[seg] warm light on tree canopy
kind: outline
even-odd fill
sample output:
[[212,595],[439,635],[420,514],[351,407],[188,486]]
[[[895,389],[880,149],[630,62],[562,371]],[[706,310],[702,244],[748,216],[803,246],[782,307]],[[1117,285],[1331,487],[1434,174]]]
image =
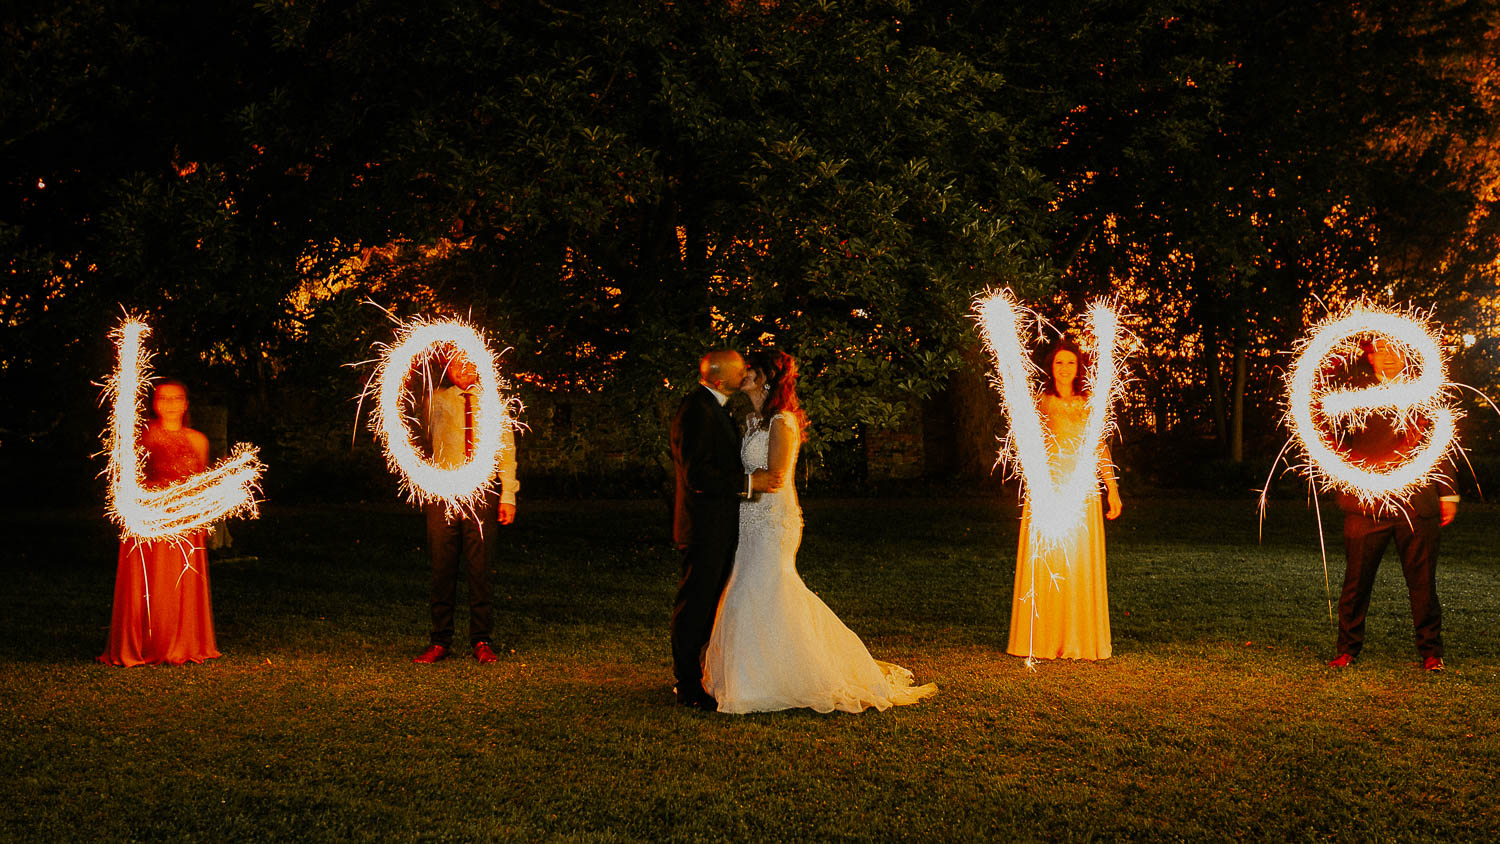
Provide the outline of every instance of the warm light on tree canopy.
[[[332,373],[388,329],[358,303],[372,296],[414,314],[454,307],[517,347],[506,373],[545,403],[609,384],[608,414],[632,433],[621,451],[650,467],[664,448],[660,411],[702,347],[774,342],[805,364],[810,463],[860,477],[865,432],[907,427],[919,402],[961,430],[966,469],[987,465],[989,433],[970,427],[992,399],[962,358],[976,352],[962,320],[976,292],[998,277],[1032,301],[1059,287],[1071,310],[1100,294],[1138,316],[1140,387],[1114,412],[1130,433],[1132,469],[1168,486],[1180,480],[1242,489],[1244,452],[1276,447],[1281,386],[1278,353],[1291,347],[1313,308],[1371,293],[1418,302],[1476,342],[1449,361],[1462,379],[1488,389],[1497,377],[1495,204],[1500,105],[1495,92],[1494,0],[1449,4],[1126,3],[1101,16],[1097,4],[1067,0],[945,4],[617,4],[591,15],[550,4],[455,3],[432,15],[399,1],[200,4],[186,17],[152,4],[77,3],[20,5],[0,41],[15,60],[0,69],[10,171],[0,229],[6,276],[0,307],[0,391],[18,397],[98,377],[114,300],[150,301],[154,328],[204,343],[159,354],[194,383],[234,384],[227,409],[248,437],[304,465],[359,463],[372,457],[337,448],[329,419],[285,417],[282,407],[338,402],[355,388]],[[31,494],[81,494],[97,432],[90,390],[57,390],[55,401],[0,407],[0,470],[36,477]],[[305,482],[280,470],[274,483]]]

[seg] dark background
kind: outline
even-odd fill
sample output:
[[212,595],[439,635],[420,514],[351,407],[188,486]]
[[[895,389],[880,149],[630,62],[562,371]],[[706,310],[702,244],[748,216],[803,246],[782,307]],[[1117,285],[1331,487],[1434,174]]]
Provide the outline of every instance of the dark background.
[[[261,447],[271,501],[390,499],[396,491],[355,407],[375,344],[393,337],[391,314],[461,314],[489,333],[528,412],[519,448],[529,495],[656,495],[666,489],[665,424],[702,348],[774,344],[799,357],[812,432],[800,480],[815,491],[898,493],[992,487],[999,411],[968,311],[975,294],[1006,285],[1062,329],[1078,330],[1082,305],[1097,295],[1115,297],[1137,339],[1114,452],[1128,486],[1247,492],[1261,486],[1284,439],[1281,377],[1300,336],[1319,316],[1361,295],[1430,313],[1451,352],[1452,379],[1496,393],[1500,166],[1496,3],[1131,2],[805,3],[35,2],[0,19],[0,392],[0,485],[9,504],[71,504],[101,501],[99,387],[113,366],[110,333],[125,310],[150,320],[156,372],[188,381],[201,418],[221,413],[229,439]],[[1465,391],[1465,440],[1480,481],[1500,476],[1492,413]]]

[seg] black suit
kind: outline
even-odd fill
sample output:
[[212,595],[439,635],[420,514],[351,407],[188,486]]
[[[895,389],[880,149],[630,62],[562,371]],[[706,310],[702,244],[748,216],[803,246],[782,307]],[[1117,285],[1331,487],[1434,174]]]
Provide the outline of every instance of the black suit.
[[[1453,494],[1454,466],[1450,463],[1444,468],[1445,480],[1424,485],[1398,504],[1397,511],[1364,508],[1356,497],[1342,492],[1338,503],[1345,516],[1346,573],[1339,604],[1338,653],[1357,656],[1363,647],[1366,615],[1378,567],[1387,545],[1394,538],[1408,588],[1417,648],[1421,657],[1442,657],[1441,609],[1436,589],[1435,570],[1441,523],[1441,495]],[[1417,424],[1398,432],[1388,416],[1371,416],[1364,427],[1348,434],[1343,445],[1348,459],[1355,464],[1376,469],[1403,462],[1424,443],[1431,424]]]
[[731,571],[738,539],[739,503],[747,486],[740,458],[740,435],[729,414],[708,389],[700,386],[685,398],[672,424],[671,444],[676,473],[676,500],[673,537],[684,552],[683,570],[672,617],[671,639],[679,699],[690,702],[706,694],[702,688],[701,652],[709,639],[719,600]]

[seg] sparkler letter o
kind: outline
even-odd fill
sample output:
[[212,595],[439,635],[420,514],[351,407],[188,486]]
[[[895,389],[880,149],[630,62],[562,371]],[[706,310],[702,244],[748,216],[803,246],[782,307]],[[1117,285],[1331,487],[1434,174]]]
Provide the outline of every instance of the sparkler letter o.
[[[476,504],[498,470],[504,447],[504,434],[511,425],[506,406],[499,393],[499,377],[493,355],[482,336],[472,327],[459,321],[420,322],[403,331],[382,362],[379,377],[376,430],[384,440],[388,459],[410,488],[413,498],[422,501],[444,501],[450,508],[459,509]],[[416,363],[438,346],[454,347],[474,364],[477,371],[478,403],[473,420],[474,434],[472,457],[456,468],[442,468],[427,460],[418,452],[403,411],[407,376]]]
[[[1316,330],[1289,373],[1289,405],[1293,433],[1317,471],[1324,475],[1330,484],[1367,502],[1398,497],[1429,479],[1454,440],[1457,419],[1453,410],[1439,403],[1446,380],[1442,351],[1437,340],[1416,321],[1402,314],[1356,307]],[[1403,414],[1420,408],[1433,424],[1427,443],[1405,463],[1380,472],[1352,464],[1326,441],[1315,411],[1332,422],[1359,417],[1370,411],[1383,410]],[[1409,349],[1421,368],[1417,379],[1392,381],[1372,387],[1318,391],[1322,363],[1352,336],[1382,335]]]

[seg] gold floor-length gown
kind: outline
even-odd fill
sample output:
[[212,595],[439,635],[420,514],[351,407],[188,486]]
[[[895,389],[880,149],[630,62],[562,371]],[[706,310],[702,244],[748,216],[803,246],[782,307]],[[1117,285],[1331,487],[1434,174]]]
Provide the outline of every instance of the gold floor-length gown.
[[[1074,534],[1057,547],[1033,550],[1028,544],[1031,514],[1029,505],[1023,510],[1007,653],[1024,657],[1102,660],[1112,655],[1107,595],[1103,517],[1100,495],[1092,494],[1087,502],[1084,520]],[[1055,478],[1066,476],[1078,459],[1094,459],[1083,442],[1088,412],[1088,402],[1080,397],[1068,400],[1045,394],[1039,404],[1043,419],[1052,435],[1056,451],[1052,456]]]

